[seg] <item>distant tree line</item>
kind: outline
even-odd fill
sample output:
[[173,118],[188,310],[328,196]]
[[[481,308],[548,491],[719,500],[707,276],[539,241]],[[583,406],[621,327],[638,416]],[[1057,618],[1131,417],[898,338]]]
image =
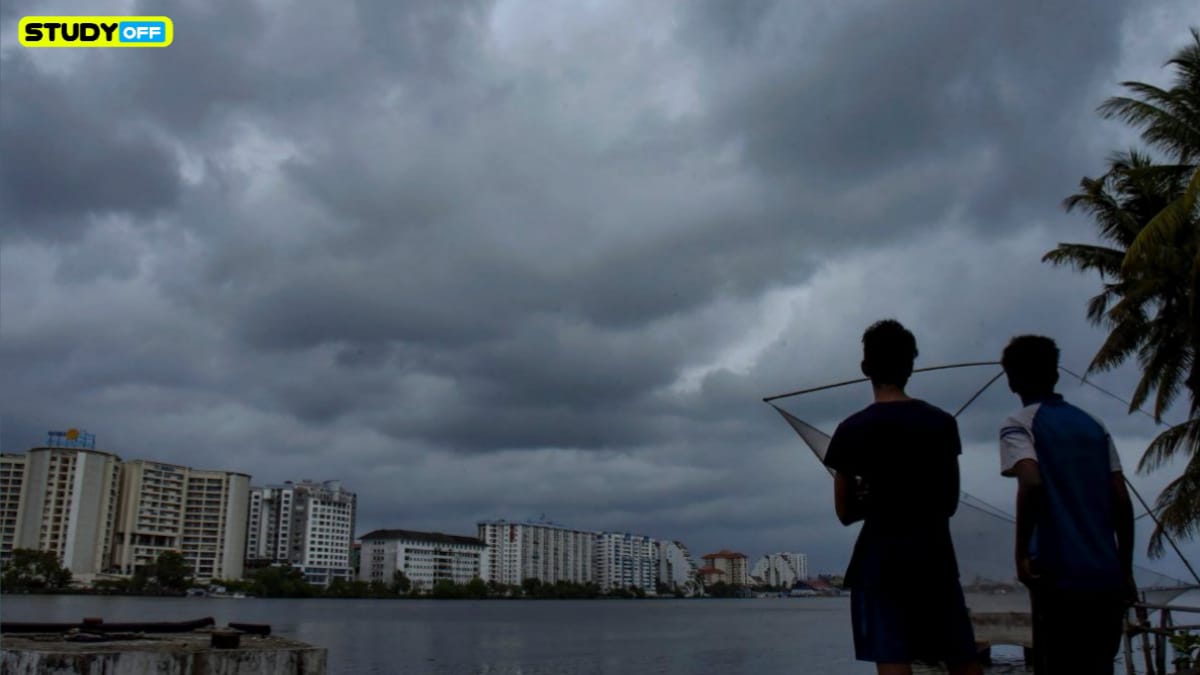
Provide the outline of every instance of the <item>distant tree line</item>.
[[508,585],[495,582],[486,582],[477,577],[465,583],[458,583],[448,580],[438,580],[430,589],[423,589],[414,584],[403,572],[397,571],[390,582],[377,581],[335,580],[325,588],[308,583],[298,569],[285,566],[258,569],[245,580],[217,580],[212,583],[225,587],[229,591],[241,592],[257,597],[284,598],[380,598],[487,599],[498,598],[529,599],[644,598],[647,594],[643,589],[634,587],[604,591],[594,583],[577,583],[562,581],[547,583],[531,578],[518,585]]
[[70,570],[62,567],[55,553],[51,551],[41,551],[30,549],[15,549],[10,560],[6,562],[0,574],[0,591],[7,593],[12,592],[60,591],[70,587],[73,579]]
[[[440,579],[430,589],[421,589],[402,572],[396,571],[390,581],[335,580],[325,588],[309,583],[299,568],[283,565],[253,570],[242,580],[213,579],[206,589],[222,588],[229,593],[240,592],[252,597],[269,598],[369,598],[386,599],[409,598],[458,599],[638,599],[648,597],[645,589],[634,586],[604,590],[593,582],[581,583],[562,581],[546,583],[534,578],[525,579],[519,586],[484,581],[478,577],[462,584]],[[180,551],[166,551],[159,555],[152,565],[138,567],[130,577],[96,579],[90,589],[73,588],[71,571],[63,568],[54,552],[18,548],[2,569],[0,588],[3,592],[75,592],[123,595],[182,595],[196,586],[191,569]],[[740,588],[719,583],[708,588],[706,594],[713,597],[736,597]],[[656,588],[659,597],[685,597],[684,591],[659,583]]]
[[[13,550],[11,559],[5,563],[0,574],[0,593],[61,592],[74,590],[72,571],[63,567],[54,552],[22,548]],[[139,567],[132,576],[124,578],[98,579],[92,585],[92,591],[109,594],[176,595],[183,594],[192,584],[191,569],[179,551],[166,551],[159,555],[153,564]]]

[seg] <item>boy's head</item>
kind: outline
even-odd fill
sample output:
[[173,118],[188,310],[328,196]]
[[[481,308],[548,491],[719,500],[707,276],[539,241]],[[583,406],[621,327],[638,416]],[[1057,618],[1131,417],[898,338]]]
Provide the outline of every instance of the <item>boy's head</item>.
[[863,374],[870,378],[875,387],[893,385],[903,389],[912,373],[915,359],[918,354],[915,336],[897,321],[888,318],[872,325],[863,333],[863,360],[861,365]]
[[1019,395],[1025,397],[1045,396],[1053,393],[1058,380],[1058,370],[1059,350],[1054,341],[1048,337],[1033,335],[1021,335],[1013,338],[1003,352],[1002,365],[1008,378],[1010,389]]

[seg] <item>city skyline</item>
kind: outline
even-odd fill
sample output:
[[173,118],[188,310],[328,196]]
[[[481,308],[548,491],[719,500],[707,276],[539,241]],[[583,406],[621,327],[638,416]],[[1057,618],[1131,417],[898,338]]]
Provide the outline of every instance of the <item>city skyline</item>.
[[[549,582],[595,583],[604,591],[637,586],[651,593],[662,578],[673,587],[691,583],[699,566],[681,541],[611,530],[582,530],[552,522],[542,514],[538,519],[478,521],[478,537],[393,529],[374,530],[359,536],[355,521],[356,495],[336,481],[288,480],[278,484],[254,486],[247,474],[164,463],[153,459],[126,459],[95,447],[95,434],[74,429],[48,432],[46,443],[21,453],[3,453],[0,474],[3,559],[19,548],[53,551],[84,585],[109,575],[127,575],[149,567],[166,551],[179,551],[197,580],[239,579],[264,566],[287,564],[299,570],[308,582],[324,587],[336,580],[382,580],[404,566],[398,561],[425,545],[478,543],[472,575],[515,586],[530,577]],[[369,573],[367,562],[353,566],[354,548],[367,548],[368,557],[383,555],[381,538],[391,542],[387,569],[379,558]],[[428,590],[437,577],[429,570],[417,570],[414,582]],[[743,553],[735,554],[743,559],[740,575],[731,578],[736,585],[749,584]],[[442,555],[432,549],[416,554],[431,561]],[[464,583],[470,579],[455,572],[454,581]]]
[[[21,452],[64,423],[88,429],[120,454],[270,477],[338,478],[360,493],[363,529],[388,527],[397,513],[430,529],[453,530],[482,519],[543,514],[578,527],[664,533],[700,550],[805,550],[814,571],[843,570],[855,535],[833,516],[831,480],[761,397],[858,376],[861,332],[873,321],[893,315],[916,332],[922,365],[995,359],[1013,334],[1041,332],[1060,341],[1065,366],[1082,373],[1106,335],[1085,316],[1101,280],[1040,261],[1057,243],[1098,240],[1088,214],[1061,208],[1083,177],[1100,175],[1112,150],[1140,145],[1133,128],[1095,113],[1127,80],[1166,85],[1164,62],[1200,22],[1195,0],[990,3],[613,2],[553,5],[506,0],[351,4],[321,13],[324,30],[280,4],[219,1],[173,6],[174,42],[168,49],[82,51],[22,48],[13,36],[36,2],[11,0],[0,14],[3,83],[0,155],[37,158],[0,169],[0,372],[0,450]],[[1015,487],[998,474],[996,432],[1019,402],[1000,384],[960,418],[965,489],[1011,513]],[[1133,484],[1151,501],[1180,467],[1137,475],[1136,463],[1157,428],[1102,396],[1066,385],[1063,393],[1109,425]],[[786,403],[827,432],[871,398],[862,386]],[[920,377],[912,393],[954,410],[991,372]],[[1130,364],[1094,379],[1120,396],[1132,394],[1138,369]],[[1147,562],[1141,519],[1138,561],[1179,577],[1187,574],[1171,557]],[[1191,541],[1183,554],[1200,559],[1200,542]]]
[[[259,524],[255,508],[255,496],[260,499],[263,491],[293,490],[298,486],[311,486],[315,488],[321,485],[340,484],[339,479],[324,479],[317,482],[307,478],[273,483],[267,482],[256,482],[253,476],[246,475],[248,487],[248,501],[246,508],[248,515],[245,540],[246,555],[243,560],[252,561],[258,558],[272,559],[272,555],[266,553],[251,555],[252,549],[257,550],[259,537],[265,538],[265,522],[262,535],[255,531]],[[55,448],[60,449],[89,449],[94,452],[110,455],[123,465],[138,466],[163,464],[160,460],[139,458],[125,460],[117,453],[77,444],[50,445],[73,434],[80,434],[94,442],[96,435],[86,430],[81,431],[73,428],[65,431],[46,431],[47,441],[41,445],[18,452],[4,452],[5,455],[21,456],[30,450]],[[641,537],[649,537],[659,541],[673,541],[672,537],[667,536],[655,537],[643,534],[633,534],[638,529],[606,528],[579,529],[590,534],[631,535]],[[501,518],[493,520],[515,523],[563,526],[543,512],[538,515],[512,519]],[[180,465],[171,467],[188,472],[203,474],[240,473],[208,468]],[[356,525],[356,532],[351,532],[350,543],[360,541],[358,531],[367,531]],[[781,549],[777,547],[757,554],[761,558]],[[841,574],[838,570],[821,571],[822,574]],[[305,565],[298,560],[290,561],[303,569]],[[133,513],[122,514],[124,518],[133,518]],[[119,542],[120,537],[114,532],[114,542]],[[159,546],[155,551],[165,550],[170,547]],[[274,541],[279,542],[280,538],[276,532]],[[280,554],[280,559],[287,558],[286,554]],[[123,475],[119,482],[129,479]],[[119,548],[119,543],[114,543],[113,548]]]

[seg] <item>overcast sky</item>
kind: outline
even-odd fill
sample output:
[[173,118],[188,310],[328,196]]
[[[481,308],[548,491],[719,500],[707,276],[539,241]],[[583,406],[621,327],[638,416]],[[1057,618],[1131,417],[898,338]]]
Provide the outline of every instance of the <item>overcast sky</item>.
[[[358,532],[388,527],[473,534],[478,519],[542,517],[576,527],[627,531],[686,542],[696,556],[718,549],[808,552],[814,572],[841,572],[855,532],[835,523],[829,477],[761,396],[858,375],[861,331],[876,318],[897,317],[917,333],[923,365],[994,358],[1013,334],[1038,331],[1060,341],[1064,365],[1082,371],[1104,337],[1083,316],[1099,280],[1039,262],[1058,241],[1094,241],[1088,220],[1060,208],[1082,176],[1102,173],[1105,156],[1137,139],[1093,111],[1127,79],[1166,83],[1163,63],[1200,22],[1195,1],[933,2],[692,2],[400,2],[377,0],[309,5],[271,0],[116,3],[110,13],[165,14],[175,21],[174,45],[162,50],[31,50],[16,41],[19,17],[97,12],[93,2],[6,2],[0,6],[0,369],[0,443],[7,452],[42,444],[47,429],[83,428],[118,455],[250,473],[255,484],[338,478],[359,496]],[[963,416],[965,487],[1010,509],[1014,485],[998,476],[996,429],[1018,402],[1000,383]],[[1066,384],[1062,391],[1106,418],[1131,472],[1154,426],[1090,391]],[[786,401],[787,408],[827,429],[870,400],[862,386]],[[986,368],[916,379],[911,392],[953,409],[997,371]],[[1128,367],[1095,380],[1127,396],[1137,375]],[[1135,479],[1148,499],[1170,478],[1170,470]]]

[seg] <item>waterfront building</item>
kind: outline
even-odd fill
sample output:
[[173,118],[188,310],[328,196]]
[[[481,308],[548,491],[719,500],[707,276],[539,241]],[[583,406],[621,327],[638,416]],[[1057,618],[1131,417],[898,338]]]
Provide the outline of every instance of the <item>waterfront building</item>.
[[807,555],[800,553],[779,552],[766,555],[757,561],[752,571],[752,575],[757,582],[767,586],[791,588],[798,582],[808,578]]
[[245,554],[248,566],[255,567],[277,564],[287,564],[300,570],[309,583],[326,586],[336,580],[352,580],[357,575],[351,560],[356,514],[356,495],[343,487],[339,481],[314,482],[310,481],[287,482],[281,485],[251,488]]
[[401,572],[412,582],[413,588],[428,591],[439,581],[450,581],[457,584],[465,584],[476,578],[482,578],[483,562],[487,546],[477,538],[447,534],[394,529],[385,529],[370,532],[362,536],[358,577],[359,581],[391,583],[396,572]]
[[9,453],[0,453],[0,564],[6,563],[10,558],[16,542],[16,533],[20,515],[21,494],[26,466],[26,458],[25,454]]
[[519,585],[526,579],[533,578],[545,583],[567,582],[584,583],[594,582],[594,564],[595,532],[578,530],[547,522],[512,522],[504,520],[478,522],[478,537],[488,547],[484,562],[483,579],[509,585]]
[[658,543],[658,576],[657,581],[673,591],[682,591],[689,594],[695,592],[698,568],[686,546],[678,541],[663,540]]
[[701,556],[705,563],[705,568],[713,568],[723,573],[722,579],[725,583],[737,586],[744,586],[749,584],[749,578],[747,566],[747,558],[744,554],[727,550]]
[[190,467],[147,460],[133,460],[122,464],[120,472],[120,498],[113,555],[113,566],[116,573],[128,575],[153,565],[160,554],[167,551],[180,551],[196,579],[202,583],[215,579],[241,579],[243,572],[243,560],[250,476],[241,473],[195,469]]
[[649,594],[654,594],[656,590],[658,559],[658,549],[657,542],[649,537],[613,532],[603,532],[595,534],[594,559],[594,582],[604,591],[619,589],[639,588]]
[[[18,459],[10,458],[4,462],[10,474],[5,494],[6,521],[13,510],[12,503],[17,502],[15,524],[12,528],[12,547],[52,551],[77,580],[86,583],[108,566],[113,540],[113,530],[118,494],[119,457],[111,453],[95,450],[93,435],[72,430],[67,432],[49,432],[46,446],[31,448],[25,455],[23,473]],[[19,495],[14,498],[11,493],[18,471],[20,475]]]
[[729,575],[722,570],[712,566],[706,566],[701,568],[697,571],[697,575],[701,583],[702,587],[710,587],[717,583],[729,583]]

